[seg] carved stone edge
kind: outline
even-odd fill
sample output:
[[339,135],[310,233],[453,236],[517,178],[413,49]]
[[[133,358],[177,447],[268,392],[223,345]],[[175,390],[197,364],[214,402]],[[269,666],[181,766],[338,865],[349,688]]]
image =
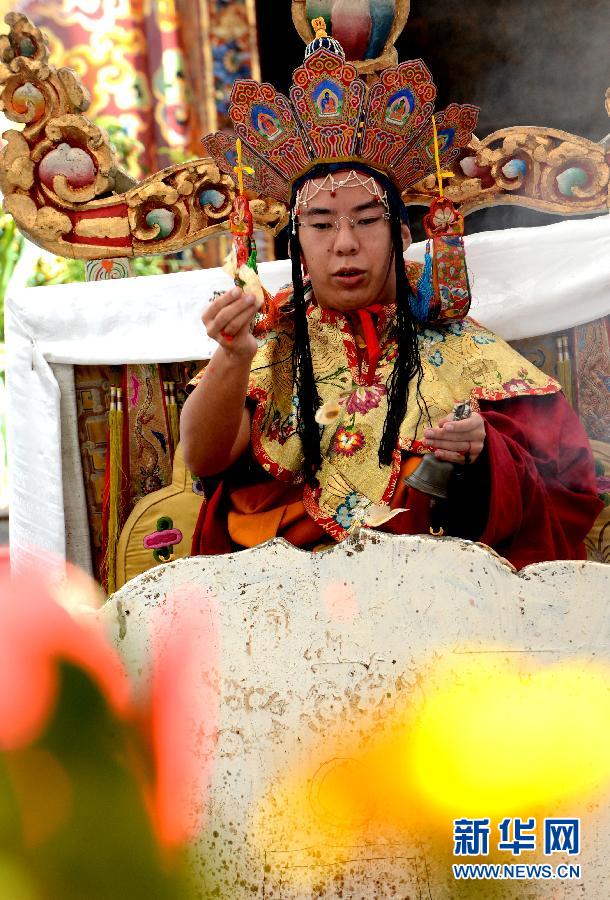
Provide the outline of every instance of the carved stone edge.
[[535,563],[517,571],[511,563],[485,544],[452,537],[436,537],[425,535],[393,535],[362,527],[359,532],[336,545],[316,553],[298,548],[281,538],[275,538],[255,547],[217,557],[187,557],[154,567],[134,577],[108,598],[107,604],[115,604],[136,590],[144,594],[157,584],[171,569],[175,573],[180,570],[186,575],[189,571],[210,565],[218,565],[220,558],[227,569],[235,566],[256,574],[251,581],[260,582],[261,563],[269,563],[270,550],[280,550],[282,565],[290,572],[291,561],[307,556],[321,566],[332,556],[336,558],[350,557],[363,551],[367,548],[384,544],[403,547],[409,556],[423,550],[429,551],[439,543],[455,545],[456,551],[473,553],[487,559],[493,574],[525,581],[538,578],[543,579],[554,572],[558,565],[578,571],[594,568],[599,570],[610,580],[610,567],[602,563],[586,560],[563,560]]

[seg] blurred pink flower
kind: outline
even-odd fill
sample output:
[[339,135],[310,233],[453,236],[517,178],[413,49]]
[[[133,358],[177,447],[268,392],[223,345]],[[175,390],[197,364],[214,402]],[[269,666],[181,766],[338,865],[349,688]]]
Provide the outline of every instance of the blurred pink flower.
[[153,621],[150,708],[150,734],[152,747],[154,777],[149,797],[150,809],[159,840],[167,847],[179,846],[195,838],[200,832],[206,805],[205,801],[217,743],[220,701],[220,658],[217,601],[211,592],[197,585],[183,584],[168,596],[162,606],[158,607]]
[[0,561],[0,750],[9,751],[23,747],[35,740],[45,726],[52,713],[58,690],[58,663],[67,661],[83,669],[98,685],[117,715],[124,718],[129,712],[130,688],[123,666],[118,655],[108,643],[101,627],[96,621],[76,620],[54,599],[52,586],[40,570],[12,576],[7,563],[7,554],[3,551]]
[[159,843],[170,849],[178,848],[198,835],[205,810],[207,789],[217,741],[220,691],[218,622],[215,598],[206,590],[196,585],[183,585],[170,594],[152,617],[150,691],[136,701],[119,655],[108,641],[98,620],[89,615],[74,618],[55,598],[74,600],[74,593],[95,593],[95,583],[81,572],[70,568],[67,583],[60,591],[41,570],[11,576],[7,550],[0,549],[0,751],[22,751],[37,740],[52,716],[58,692],[60,663],[66,661],[83,670],[99,687],[112,711],[126,726],[131,746],[130,763],[139,781]]

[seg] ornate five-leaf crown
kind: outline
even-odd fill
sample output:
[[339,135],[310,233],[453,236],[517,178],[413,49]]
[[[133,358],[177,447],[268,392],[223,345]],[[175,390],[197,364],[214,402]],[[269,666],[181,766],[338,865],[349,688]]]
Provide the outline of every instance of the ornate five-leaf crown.
[[[268,83],[260,84],[252,80],[235,81],[230,100],[230,114],[238,137],[242,139],[246,161],[256,172],[246,180],[246,189],[257,195],[266,195],[284,202],[289,202],[292,183],[319,162],[359,161],[390,176],[401,192],[436,170],[435,144],[432,120],[436,90],[430,72],[421,60],[408,61],[382,72],[379,79],[368,88],[352,64],[347,63],[341,46],[326,34],[318,32],[316,38],[307,46],[304,64],[293,73],[293,84],[287,98]],[[441,167],[449,167],[469,143],[477,121],[478,109],[471,105],[452,104],[436,115]],[[203,139],[204,144],[224,173],[232,174],[235,163],[234,143],[227,134],[217,133]]]

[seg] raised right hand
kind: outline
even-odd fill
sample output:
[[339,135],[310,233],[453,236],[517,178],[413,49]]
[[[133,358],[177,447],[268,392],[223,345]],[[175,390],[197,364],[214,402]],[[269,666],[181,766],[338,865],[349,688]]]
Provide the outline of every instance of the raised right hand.
[[227,292],[215,298],[205,310],[202,316],[202,320],[209,336],[216,340],[228,355],[232,355],[253,357],[257,350],[257,342],[251,331],[251,325],[261,305],[252,294],[244,294],[240,287],[235,287]]

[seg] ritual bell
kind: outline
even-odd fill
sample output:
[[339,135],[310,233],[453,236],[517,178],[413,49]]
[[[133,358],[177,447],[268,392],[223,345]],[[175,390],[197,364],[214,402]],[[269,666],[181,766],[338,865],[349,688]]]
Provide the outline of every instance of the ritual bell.
[[454,471],[454,464],[437,458],[431,454],[426,454],[415,471],[405,479],[405,483],[412,488],[440,500],[446,500],[449,495],[449,483]]
[[[439,500],[447,500],[449,495],[449,484],[455,469],[454,463],[439,459],[432,454],[426,454],[419,465],[413,473],[405,479],[405,483],[412,488]],[[472,413],[471,406],[466,400],[455,405],[453,409],[453,418],[458,421],[464,419],[469,418]]]

